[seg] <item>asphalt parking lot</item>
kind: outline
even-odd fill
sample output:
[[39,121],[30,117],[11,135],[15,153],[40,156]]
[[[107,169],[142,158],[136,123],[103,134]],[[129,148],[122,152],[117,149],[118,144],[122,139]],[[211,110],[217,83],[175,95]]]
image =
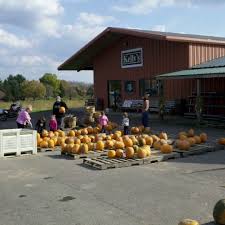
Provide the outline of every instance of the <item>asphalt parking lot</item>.
[[[182,218],[194,218],[204,225],[211,225],[213,220],[212,213],[215,203],[220,199],[225,198],[225,150],[215,152],[153,164],[100,171],[87,168],[82,165],[82,160],[72,160],[60,156],[59,152],[40,153],[37,155],[0,159],[0,225],[72,225],[176,225]],[[178,125],[174,126],[172,122],[160,122],[153,119],[152,124],[154,130],[165,130],[172,134],[189,127],[188,126]],[[209,135],[211,143],[224,134],[223,129],[209,128],[199,128],[199,132],[205,130]],[[137,117],[132,123],[140,119]],[[114,115],[114,119],[120,115]]]
[[88,169],[81,165],[81,160],[75,161],[60,157],[59,152],[47,153],[40,153],[36,156],[26,156],[14,158],[1,159],[0,168],[0,183],[1,187],[0,196],[0,225],[41,225],[45,224],[52,225],[69,225],[74,224],[79,225],[176,225],[181,218],[192,218],[196,219],[205,225],[211,224],[213,207],[217,200],[225,197],[225,150],[212,153],[142,166],[131,167],[101,171]]

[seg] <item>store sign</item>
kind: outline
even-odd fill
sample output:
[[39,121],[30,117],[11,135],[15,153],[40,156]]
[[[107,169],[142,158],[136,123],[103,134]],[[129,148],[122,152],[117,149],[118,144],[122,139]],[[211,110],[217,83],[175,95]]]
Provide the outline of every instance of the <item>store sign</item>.
[[121,67],[124,68],[140,67],[143,66],[143,52],[142,48],[135,48],[137,49],[133,49],[122,51],[121,54]]

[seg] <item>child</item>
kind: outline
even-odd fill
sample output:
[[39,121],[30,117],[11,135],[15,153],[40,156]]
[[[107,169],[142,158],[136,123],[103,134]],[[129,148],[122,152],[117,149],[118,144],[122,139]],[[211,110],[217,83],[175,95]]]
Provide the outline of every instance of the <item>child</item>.
[[50,131],[54,131],[53,132],[57,130],[57,122],[56,117],[57,116],[53,115],[52,114],[51,119],[49,123]]
[[99,118],[99,123],[102,127],[102,131],[100,132],[105,133],[106,133],[106,129],[105,128],[109,121],[107,115],[106,117],[104,110],[102,113],[101,111],[101,116]]
[[124,135],[128,135],[129,131],[129,120],[128,113],[125,112],[123,115],[122,125],[124,129]]
[[37,122],[35,128],[37,131],[37,132],[41,134],[44,129],[45,131],[46,127],[46,120],[44,116],[42,116]]

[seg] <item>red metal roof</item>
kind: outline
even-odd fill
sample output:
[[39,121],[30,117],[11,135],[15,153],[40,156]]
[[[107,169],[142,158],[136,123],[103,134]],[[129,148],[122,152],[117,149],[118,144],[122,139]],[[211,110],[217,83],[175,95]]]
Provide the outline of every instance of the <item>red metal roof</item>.
[[78,70],[76,71],[85,70],[93,70],[93,64],[92,62],[94,57],[101,51],[105,48],[119,39],[125,36],[129,35],[144,38],[156,39],[161,40],[166,40],[176,42],[199,43],[214,44],[225,45],[225,38],[221,37],[205,36],[201,35],[197,35],[177,33],[166,32],[152,31],[133,29],[120,28],[108,27],[101,33],[88,43],[76,53],[73,55],[62,64],[58,68],[58,70]]

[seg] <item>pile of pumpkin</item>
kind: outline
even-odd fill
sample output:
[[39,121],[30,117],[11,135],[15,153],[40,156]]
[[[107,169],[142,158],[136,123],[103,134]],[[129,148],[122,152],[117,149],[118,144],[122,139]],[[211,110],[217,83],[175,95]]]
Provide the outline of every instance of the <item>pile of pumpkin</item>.
[[[167,134],[163,132],[158,135],[152,135],[144,134],[140,132],[136,135],[123,135],[123,132],[118,130],[108,135],[94,132],[93,128],[89,127],[78,131],[70,131],[67,136],[63,140],[63,142],[61,137],[61,148],[63,153],[80,154],[86,154],[90,151],[102,151],[107,150],[108,158],[124,158],[122,157],[131,158],[137,157],[142,158],[149,157],[151,154],[151,147],[153,147],[161,150],[162,153],[169,153],[173,151],[173,146],[168,144],[167,140],[168,140]],[[139,129],[143,132],[143,128]]]
[[186,150],[186,151],[190,149],[190,147],[195,146],[193,145],[204,143],[206,142],[208,138],[206,133],[202,133],[198,135],[196,135],[194,129],[190,129],[186,132],[181,132],[178,134],[178,138],[175,142],[175,147],[181,150]]

